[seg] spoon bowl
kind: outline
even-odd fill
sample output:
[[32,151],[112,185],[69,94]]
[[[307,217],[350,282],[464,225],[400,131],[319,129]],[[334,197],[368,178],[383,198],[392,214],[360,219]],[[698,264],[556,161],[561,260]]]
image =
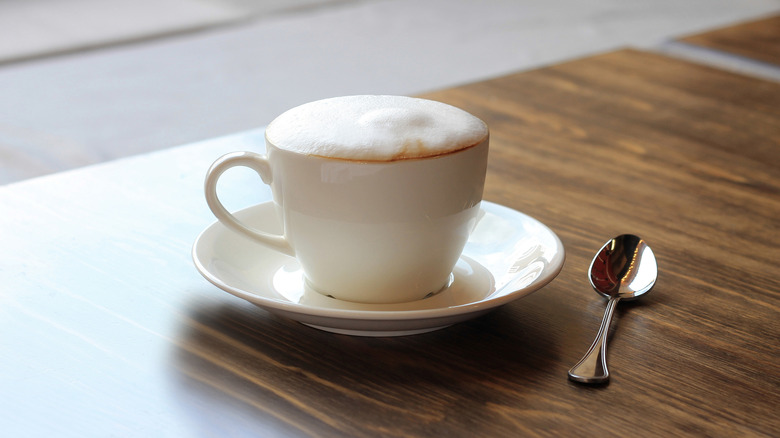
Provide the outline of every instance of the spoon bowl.
[[597,335],[587,353],[568,373],[570,380],[583,383],[608,383],[609,375],[606,360],[606,347],[609,328],[616,305],[621,300],[634,300],[650,291],[654,285],[658,275],[656,259],[652,250],[643,239],[631,234],[625,234],[616,237],[605,243],[596,255],[591,263],[589,270],[590,283],[599,294],[609,299],[606,311]]
[[609,240],[599,251],[591,263],[589,270],[590,283],[597,292],[603,296],[609,298],[616,296],[624,300],[633,300],[650,291],[656,282],[657,276],[657,263],[653,252],[646,242],[637,236],[629,234],[625,234]]

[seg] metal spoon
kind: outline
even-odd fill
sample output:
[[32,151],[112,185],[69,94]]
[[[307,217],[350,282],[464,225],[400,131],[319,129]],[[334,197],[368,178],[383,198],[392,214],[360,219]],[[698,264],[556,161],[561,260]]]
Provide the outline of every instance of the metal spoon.
[[610,379],[606,359],[606,348],[609,329],[614,310],[619,300],[633,300],[650,291],[657,280],[657,263],[653,252],[644,240],[635,235],[623,234],[610,240],[602,247],[590,265],[589,274],[591,284],[598,293],[610,299],[596,338],[583,358],[569,370],[568,375],[571,380],[584,383],[604,383]]

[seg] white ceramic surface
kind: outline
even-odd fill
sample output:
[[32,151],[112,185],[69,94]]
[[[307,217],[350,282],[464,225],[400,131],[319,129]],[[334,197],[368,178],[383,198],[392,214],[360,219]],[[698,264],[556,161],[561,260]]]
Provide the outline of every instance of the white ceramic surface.
[[[193,246],[193,259],[197,268],[205,278],[220,288],[268,311],[326,331],[359,336],[398,336],[428,332],[479,316],[539,289],[555,278],[562,268],[565,256],[563,247],[558,237],[545,225],[523,213],[483,200],[477,224],[453,272],[451,284],[441,292],[422,300],[396,304],[366,304],[343,301],[321,295],[308,289],[304,284],[302,271],[296,259],[259,245],[228,229],[220,222],[214,223],[201,233]],[[271,201],[236,212],[237,217],[253,226],[273,231],[281,228]]]

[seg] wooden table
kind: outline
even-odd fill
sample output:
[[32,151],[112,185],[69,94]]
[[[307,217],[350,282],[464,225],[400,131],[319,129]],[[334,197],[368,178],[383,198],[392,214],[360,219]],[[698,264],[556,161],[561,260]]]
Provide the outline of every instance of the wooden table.
[[[208,284],[193,268],[189,252],[196,235],[213,220],[202,197],[202,179],[210,162],[225,151],[263,148],[260,130],[7,186],[0,188],[0,428],[6,436],[327,436],[775,436],[780,428],[780,270],[780,85],[638,51],[625,50],[434,93],[427,96],[463,107],[484,119],[491,127],[491,152],[485,199],[518,209],[546,223],[561,237],[568,257],[560,276],[542,290],[480,318],[427,334],[396,338],[362,338],[322,332],[270,314]],[[590,387],[567,381],[566,372],[589,347],[606,304],[590,287],[585,274],[592,255],[608,238],[626,231],[643,235],[657,254],[661,279],[647,299],[619,306],[609,351],[612,380],[608,386]],[[225,182],[226,203],[234,209],[269,199],[268,191],[241,189],[246,185],[262,187],[255,176],[238,172]]]
[[780,14],[752,21],[689,36],[681,39],[683,42],[745,57],[780,66]]

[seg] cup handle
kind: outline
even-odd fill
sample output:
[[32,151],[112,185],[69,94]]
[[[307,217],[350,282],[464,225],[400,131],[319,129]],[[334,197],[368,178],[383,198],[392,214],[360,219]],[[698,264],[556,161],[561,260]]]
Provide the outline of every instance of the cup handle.
[[259,154],[251,152],[233,152],[225,155],[216,160],[208,170],[205,182],[205,193],[207,204],[219,221],[229,228],[252,239],[257,242],[288,255],[294,256],[294,251],[284,235],[275,235],[258,230],[248,226],[240,221],[224,207],[217,195],[217,181],[222,174],[229,169],[236,166],[244,166],[256,171],[265,184],[271,184],[272,180],[271,168],[267,158]]

